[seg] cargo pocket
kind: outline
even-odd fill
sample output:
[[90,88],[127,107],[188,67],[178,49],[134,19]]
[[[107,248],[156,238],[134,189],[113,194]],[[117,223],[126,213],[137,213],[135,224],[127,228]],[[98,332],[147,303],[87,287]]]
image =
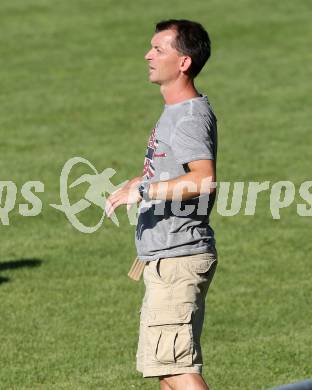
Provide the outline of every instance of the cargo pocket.
[[204,254],[192,256],[188,262],[188,267],[192,273],[193,272],[194,272],[198,274],[205,274],[209,272],[211,268],[215,268],[217,264],[217,258],[216,254],[210,253],[206,253]]
[[186,366],[192,365],[193,346],[192,323],[192,308],[182,306],[180,307],[173,307],[172,309],[164,311],[154,310],[153,309],[149,310],[147,322],[148,330],[148,337],[152,355],[156,361],[165,364],[170,364],[175,363],[179,365]]

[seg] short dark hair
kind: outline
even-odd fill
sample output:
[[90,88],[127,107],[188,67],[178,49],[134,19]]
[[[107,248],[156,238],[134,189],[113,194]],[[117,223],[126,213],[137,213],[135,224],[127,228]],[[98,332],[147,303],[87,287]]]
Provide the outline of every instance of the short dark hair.
[[162,21],[156,24],[155,32],[157,33],[164,30],[175,30],[177,34],[174,45],[174,48],[182,54],[191,57],[192,63],[188,71],[189,77],[195,78],[201,70],[209,58],[211,53],[211,47],[209,35],[202,25],[196,22],[185,20],[168,19],[168,20]]

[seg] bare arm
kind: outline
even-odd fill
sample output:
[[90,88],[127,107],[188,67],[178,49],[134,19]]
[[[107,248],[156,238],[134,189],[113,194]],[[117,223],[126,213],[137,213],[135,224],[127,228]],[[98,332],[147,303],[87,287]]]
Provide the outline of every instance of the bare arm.
[[151,199],[170,200],[187,200],[199,196],[200,194],[213,192],[215,187],[211,184],[215,182],[216,176],[214,166],[214,162],[211,160],[199,160],[188,163],[188,166],[190,171],[184,175],[178,177],[167,181],[156,182],[151,184],[149,190],[149,196]]
[[[150,199],[169,200],[185,200],[193,198],[205,193],[210,193],[215,190],[214,183],[216,179],[216,175],[214,167],[214,161],[210,160],[199,160],[188,163],[190,171],[184,175],[171,180],[152,183],[149,189],[149,195]],[[139,176],[133,179],[122,188],[118,190],[107,199],[106,211],[108,218],[116,208],[123,204],[129,205],[140,202],[142,200],[138,190],[138,185],[142,178]]]

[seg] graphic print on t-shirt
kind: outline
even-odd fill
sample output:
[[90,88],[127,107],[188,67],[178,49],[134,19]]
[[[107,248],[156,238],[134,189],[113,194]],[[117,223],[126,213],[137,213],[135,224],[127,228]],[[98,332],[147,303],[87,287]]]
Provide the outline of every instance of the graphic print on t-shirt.
[[161,153],[159,154],[155,153],[158,146],[158,141],[156,138],[156,128],[153,128],[153,129],[149,138],[148,144],[144,161],[143,174],[145,180],[149,180],[150,179],[155,175],[154,158],[159,157],[166,157],[166,153]]

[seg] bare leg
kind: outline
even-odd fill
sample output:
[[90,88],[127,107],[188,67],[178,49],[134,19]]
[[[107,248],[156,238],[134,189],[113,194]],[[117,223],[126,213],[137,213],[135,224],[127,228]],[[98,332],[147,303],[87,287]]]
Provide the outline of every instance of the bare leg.
[[160,389],[161,390],[173,390],[173,388],[169,386],[169,385],[166,380],[167,379],[163,377],[159,377]]
[[169,389],[176,390],[209,390],[208,386],[201,375],[199,374],[191,373],[193,374],[185,374],[175,375],[169,376],[165,378],[165,382],[170,386]]

